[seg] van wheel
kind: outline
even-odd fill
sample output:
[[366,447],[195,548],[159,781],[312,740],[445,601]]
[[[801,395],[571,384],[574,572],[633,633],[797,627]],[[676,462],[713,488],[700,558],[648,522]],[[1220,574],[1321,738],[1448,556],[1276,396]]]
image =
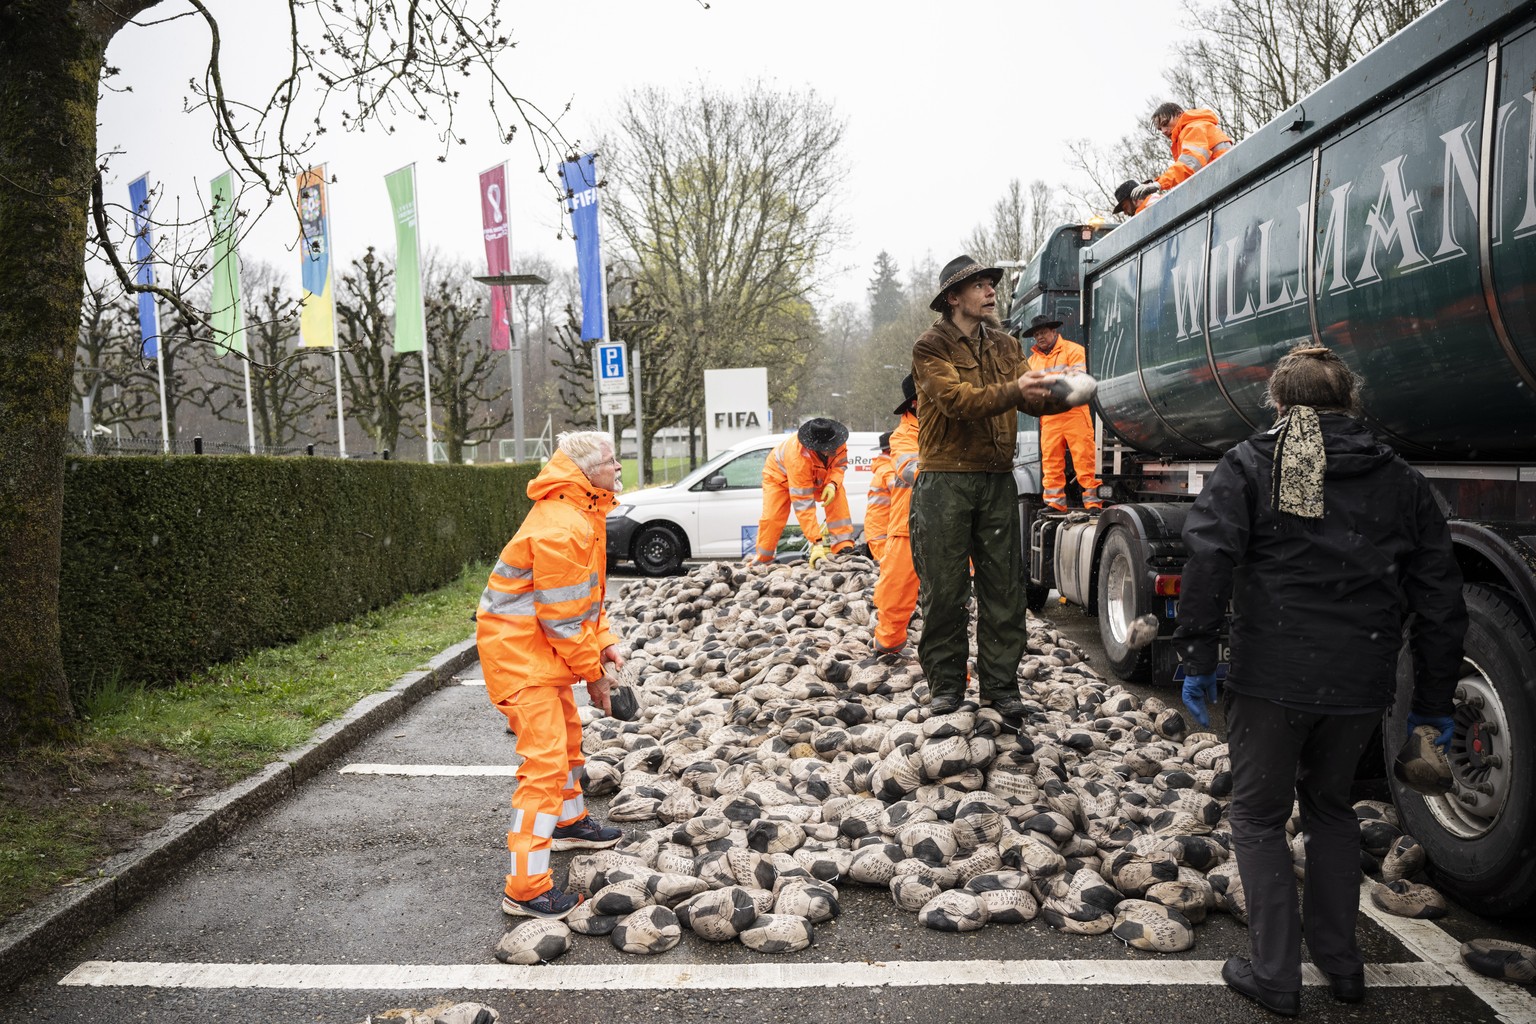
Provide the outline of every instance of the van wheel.
[[640,530],[632,544],[633,561],[641,573],[650,577],[658,577],[676,574],[682,565],[685,553],[683,540],[670,528],[662,525],[651,525]]
[[1463,588],[1469,617],[1461,675],[1456,688],[1453,737],[1448,751],[1456,788],[1445,796],[1424,796],[1400,784],[1389,770],[1404,737],[1413,694],[1413,665],[1406,648],[1399,659],[1397,698],[1383,725],[1383,749],[1388,769],[1388,780],[1406,832],[1418,838],[1425,848],[1435,882],[1469,909],[1486,916],[1501,917],[1522,914],[1536,903],[1536,795],[1536,637],[1505,595],[1486,586],[1468,585]]
[[1131,623],[1148,611],[1146,596],[1146,566],[1138,551],[1137,546],[1125,528],[1116,526],[1109,530],[1098,560],[1097,600],[1101,638],[1109,667],[1120,678],[1129,682],[1147,682],[1151,674],[1151,646],[1133,650],[1128,643]]

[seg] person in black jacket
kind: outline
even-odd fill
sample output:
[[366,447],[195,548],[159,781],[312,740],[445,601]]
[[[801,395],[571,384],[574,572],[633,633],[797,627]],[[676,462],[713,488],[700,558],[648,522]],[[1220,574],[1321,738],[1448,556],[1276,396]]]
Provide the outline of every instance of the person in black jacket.
[[[1313,963],[1327,974],[1335,999],[1354,1003],[1364,998],[1363,963],[1355,938],[1360,872],[1358,824],[1348,796],[1356,765],[1393,696],[1406,612],[1415,683],[1409,726],[1435,725],[1442,748],[1450,741],[1453,690],[1460,673],[1467,616],[1447,524],[1425,479],[1358,422],[1360,380],[1331,350],[1301,346],[1280,359],[1267,385],[1277,424],[1226,452],[1195,503],[1182,530],[1189,557],[1183,573],[1177,635],[1186,676],[1184,698],[1198,722],[1210,724],[1204,703],[1215,696],[1216,644],[1231,600],[1231,663],[1224,689],[1233,778],[1230,817],[1235,856],[1247,898],[1251,958],[1233,957],[1222,970],[1229,987],[1284,1016],[1299,1013],[1301,921]],[[1295,799],[1307,848],[1303,915],[1298,913],[1291,853],[1284,830]]]

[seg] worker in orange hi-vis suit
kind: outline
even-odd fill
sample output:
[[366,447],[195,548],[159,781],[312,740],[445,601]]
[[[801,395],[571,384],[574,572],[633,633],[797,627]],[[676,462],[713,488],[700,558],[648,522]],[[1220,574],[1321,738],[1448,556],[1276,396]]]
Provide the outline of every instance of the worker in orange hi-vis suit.
[[1170,140],[1172,162],[1166,170],[1154,180],[1162,191],[1170,190],[1231,149],[1235,143],[1219,126],[1217,114],[1211,109],[1186,110],[1172,102],[1162,104],[1154,110],[1150,118],[1152,126]]
[[886,544],[890,507],[890,486],[894,468],[889,445],[891,432],[879,434],[878,443],[880,451],[872,460],[872,477],[867,497],[864,533],[870,554],[877,562],[882,558]]
[[[847,427],[829,418],[812,418],[801,425],[796,435],[786,438],[769,453],[763,468],[763,512],[759,525],[755,554],[756,563],[772,563],[788,514],[792,509],[811,548],[809,562],[813,566],[828,554],[828,541],[833,555],[852,550],[854,530],[844,482],[847,454]],[[819,502],[825,506],[826,532],[819,525],[815,506]]]
[[899,426],[889,435],[893,468],[887,539],[874,594],[877,617],[872,646],[878,655],[900,655],[906,643],[908,627],[918,596],[919,583],[912,558],[910,532],[911,492],[919,474],[917,393],[913,377],[909,374],[903,381],[903,403],[894,411],[901,416]]
[[[1091,512],[1103,509],[1098,494],[1100,483],[1096,476],[1096,450],[1092,418],[1088,406],[1082,405],[1063,413],[1040,416],[1040,446],[1042,465],[1042,487],[1044,504],[1058,511],[1067,511],[1065,487],[1065,456],[1070,449],[1075,473],[1083,494],[1083,507]],[[1022,335],[1032,341],[1028,361],[1030,370],[1087,372],[1086,353],[1082,346],[1060,337],[1058,329],[1063,323],[1046,315],[1036,315]]]
[[571,688],[584,680],[593,705],[609,711],[610,670],[624,665],[603,609],[606,577],[606,515],[622,488],[611,436],[587,430],[560,435],[554,456],[526,487],[534,504],[494,567],[476,613],[476,641],[489,697],[517,735],[516,751],[522,758],[512,799],[513,817],[506,841],[511,856],[502,900],[503,913],[550,919],[562,918],[580,903],[579,895],[555,887],[549,863],[551,850],[612,848],[623,836],[619,829],[599,823],[587,813],[580,782],[582,730]]

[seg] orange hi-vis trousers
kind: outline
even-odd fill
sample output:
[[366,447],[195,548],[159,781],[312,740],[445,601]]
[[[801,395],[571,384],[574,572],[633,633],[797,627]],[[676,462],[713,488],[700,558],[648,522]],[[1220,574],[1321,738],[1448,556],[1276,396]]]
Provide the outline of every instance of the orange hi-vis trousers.
[[[763,512],[760,520],[756,544],[756,560],[765,563],[773,561],[777,547],[790,514],[792,502],[789,486],[773,486],[766,482],[763,489]],[[853,534],[851,512],[846,492],[841,485],[832,500],[825,505],[826,533],[816,538],[806,537],[810,543],[825,542],[830,539],[830,550],[839,553],[852,547]],[[802,502],[808,499],[796,496],[793,501]]]
[[508,702],[498,705],[516,735],[516,752],[524,758],[517,772],[518,783],[511,800],[512,822],[507,838],[511,864],[505,883],[505,893],[515,900],[531,900],[553,887],[550,859],[555,827],[569,825],[587,815],[577,771],[585,762],[581,749],[582,729],[570,685],[528,685],[515,691]]
[[1081,406],[1064,413],[1040,417],[1040,432],[1043,501],[1057,511],[1066,511],[1066,452],[1070,450],[1077,480],[1083,491],[1083,507],[1089,510],[1103,508],[1097,492],[1100,482],[1096,476],[1096,453],[1092,420],[1087,406]]
[[919,581],[912,560],[910,535],[904,534],[888,537],[874,594],[874,602],[878,611],[877,626],[872,640],[877,653],[895,653],[900,651],[907,640],[908,626],[918,598]]

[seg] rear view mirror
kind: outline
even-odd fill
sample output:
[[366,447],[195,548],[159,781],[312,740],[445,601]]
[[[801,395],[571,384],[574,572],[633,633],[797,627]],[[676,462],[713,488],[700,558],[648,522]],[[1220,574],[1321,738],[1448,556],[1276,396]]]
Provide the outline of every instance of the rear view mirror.
[[721,474],[715,474],[706,478],[702,485],[705,491],[716,491],[724,489],[727,485],[727,480],[725,476]]

